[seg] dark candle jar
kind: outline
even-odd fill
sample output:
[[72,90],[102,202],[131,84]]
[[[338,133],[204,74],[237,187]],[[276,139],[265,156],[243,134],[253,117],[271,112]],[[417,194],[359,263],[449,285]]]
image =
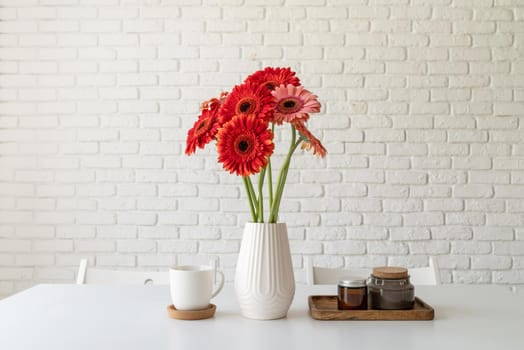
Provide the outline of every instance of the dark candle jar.
[[367,288],[365,279],[353,278],[345,278],[340,280],[338,284],[338,309],[345,310],[367,309]]
[[399,267],[379,267],[373,269],[373,272],[368,281],[369,298],[370,308],[375,309],[393,310],[396,309],[413,309],[415,297],[414,288],[410,281],[407,269]]

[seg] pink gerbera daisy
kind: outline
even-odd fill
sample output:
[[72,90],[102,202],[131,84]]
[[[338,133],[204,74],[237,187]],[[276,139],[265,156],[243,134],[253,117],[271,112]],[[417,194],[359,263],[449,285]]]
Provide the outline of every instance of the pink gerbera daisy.
[[295,86],[291,84],[286,85],[281,85],[271,92],[274,98],[276,103],[273,121],[278,124],[282,124],[282,122],[291,122],[295,120],[301,120],[306,121],[309,117],[309,113],[318,113],[320,110],[320,104],[316,96],[302,86]]

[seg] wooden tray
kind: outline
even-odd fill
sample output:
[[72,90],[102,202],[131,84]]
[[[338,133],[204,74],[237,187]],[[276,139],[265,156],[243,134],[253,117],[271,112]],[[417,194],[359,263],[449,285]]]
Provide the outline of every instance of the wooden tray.
[[310,313],[311,317],[318,320],[434,320],[434,309],[419,298],[415,297],[415,304],[413,309],[405,310],[378,310],[374,309],[360,310],[339,310],[337,303],[337,296],[313,295],[315,296],[309,296],[308,301]]
[[208,308],[200,310],[189,310],[185,311],[176,309],[172,304],[167,307],[169,317],[181,320],[200,320],[210,318],[214,316],[217,307],[213,304],[209,304]]

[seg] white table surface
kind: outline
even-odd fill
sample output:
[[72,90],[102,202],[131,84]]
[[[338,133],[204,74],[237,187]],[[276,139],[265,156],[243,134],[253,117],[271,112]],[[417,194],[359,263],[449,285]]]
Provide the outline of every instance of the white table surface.
[[307,296],[314,294],[336,294],[333,286],[298,286],[294,301],[287,318],[271,321],[248,320],[240,316],[231,285],[226,285],[221,294],[213,301],[217,306],[217,313],[213,319],[197,321],[181,321],[168,318],[166,308],[170,301],[168,286],[43,285],[39,285],[18,294],[0,301],[0,350],[32,349],[75,350],[123,349],[127,350],[200,349],[265,349],[359,349],[473,349],[478,350],[485,349],[524,350],[524,296],[510,293],[507,288],[495,286],[457,286],[416,287],[416,294],[435,308],[437,317],[432,321],[319,321],[311,319],[308,313]]

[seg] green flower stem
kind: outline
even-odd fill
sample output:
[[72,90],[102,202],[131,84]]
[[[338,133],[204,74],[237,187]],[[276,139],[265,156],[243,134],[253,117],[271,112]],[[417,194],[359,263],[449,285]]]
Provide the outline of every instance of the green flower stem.
[[250,183],[251,182],[249,178],[249,177],[244,176],[243,179],[246,191],[250,209],[253,223],[254,222],[256,222],[256,215],[252,197],[251,192],[250,192],[248,183]]
[[285,181],[287,177],[287,173],[289,166],[290,162],[284,162],[281,168],[277,184],[277,188],[275,194],[275,198],[271,210],[269,220],[270,223],[276,223],[278,218],[278,209],[280,204],[280,200],[282,195]]
[[[272,223],[277,223],[278,217],[279,209],[285,185],[290,164],[291,157],[290,155],[289,160],[283,166],[284,171],[281,178],[281,181],[277,190],[273,206],[274,206],[274,214],[273,221],[268,221]],[[298,145],[306,139],[300,138],[295,144],[292,150],[291,155],[293,154],[293,153],[296,149]]]
[[258,209],[258,204],[257,199],[253,185],[250,177],[248,175],[247,178],[247,186],[249,193],[251,197],[252,203],[255,210],[255,220],[258,216],[258,214],[256,212],[257,207]]
[[263,187],[266,168],[263,168],[260,172],[259,176],[258,193],[258,199],[257,222],[262,223],[264,222],[264,218],[263,199]]
[[[271,210],[273,203],[273,185],[272,174],[271,159],[269,156],[268,161],[267,169],[268,187],[269,209],[270,208]],[[274,136],[274,134],[275,124],[273,123],[272,122],[271,130]]]
[[272,175],[271,160],[270,158],[268,159],[267,172],[268,188],[269,208],[271,208],[273,204],[273,188]]
[[292,138],[290,143],[290,147],[288,153],[280,170],[279,175],[277,182],[277,187],[274,198],[272,207],[270,208],[270,212],[269,223],[276,223],[278,218],[278,214],[280,203],[282,197],[286,179],[290,164],[292,155],[298,146],[303,140],[301,136],[297,142],[296,139],[296,129],[292,125]]

